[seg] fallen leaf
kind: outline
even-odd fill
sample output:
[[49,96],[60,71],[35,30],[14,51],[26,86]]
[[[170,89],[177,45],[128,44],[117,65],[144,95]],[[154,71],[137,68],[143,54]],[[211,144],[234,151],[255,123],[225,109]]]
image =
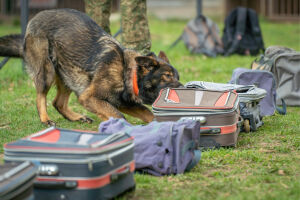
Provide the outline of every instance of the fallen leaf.
[[281,175],[285,175],[284,170],[278,170],[278,174]]

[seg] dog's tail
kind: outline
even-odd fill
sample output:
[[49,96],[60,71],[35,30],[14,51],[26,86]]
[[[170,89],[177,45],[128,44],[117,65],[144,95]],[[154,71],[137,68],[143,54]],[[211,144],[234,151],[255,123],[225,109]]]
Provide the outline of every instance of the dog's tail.
[[0,56],[7,57],[12,57],[23,58],[23,36],[20,34],[11,34],[13,35],[9,35],[1,37],[0,38]]

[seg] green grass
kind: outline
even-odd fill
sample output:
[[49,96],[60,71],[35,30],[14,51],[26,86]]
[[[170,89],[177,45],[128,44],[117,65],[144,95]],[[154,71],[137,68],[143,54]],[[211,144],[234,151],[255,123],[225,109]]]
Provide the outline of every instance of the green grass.
[[[156,177],[148,175],[135,174],[137,186],[135,192],[128,193],[119,199],[192,199],[281,199],[300,199],[300,107],[289,107],[287,116],[277,115],[263,118],[265,124],[256,132],[247,134],[241,132],[236,149],[223,149],[203,152],[201,161],[191,172],[175,176]],[[161,50],[165,50],[172,64],[178,69],[182,83],[194,80],[221,82],[226,82],[231,79],[232,70],[238,67],[244,67],[248,68],[255,57],[236,56],[211,58],[200,55],[191,55],[186,49],[182,41],[174,49],[168,50],[169,45],[180,35],[187,21],[175,20],[161,21],[151,16],[150,23],[152,42],[152,49],[157,53]],[[32,82],[22,70],[21,60],[11,59],[0,72],[0,145],[17,139],[46,128],[40,122],[37,114],[35,102],[35,90]],[[271,23],[261,18],[261,26],[266,47],[272,45],[283,45],[300,51],[300,24],[285,24]],[[71,95],[70,106],[73,110],[86,114],[95,120],[93,124],[84,124],[77,122],[70,122],[66,120],[51,106],[51,102],[55,95],[55,88],[52,88],[48,96],[48,109],[50,118],[57,122],[58,127],[77,129],[97,130],[100,120],[94,115],[82,108],[77,101],[75,95]],[[0,25],[0,35],[20,32],[20,27]],[[128,121],[135,124],[142,124],[140,120],[127,116]],[[115,22],[112,26],[113,33],[117,31],[119,24]],[[222,21],[217,21],[221,30],[223,28]],[[1,147],[0,156],[4,155]]]

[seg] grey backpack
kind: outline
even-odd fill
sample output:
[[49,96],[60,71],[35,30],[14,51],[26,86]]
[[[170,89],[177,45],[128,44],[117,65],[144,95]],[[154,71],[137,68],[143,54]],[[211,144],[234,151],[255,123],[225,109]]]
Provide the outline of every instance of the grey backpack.
[[216,54],[223,54],[223,45],[221,40],[219,36],[219,29],[217,25],[210,19],[209,18],[202,15],[200,15],[200,16],[194,19],[189,21],[187,25],[186,25],[182,34],[171,46],[171,48],[175,46],[182,39],[184,43],[187,48],[191,53],[200,54],[204,54],[207,56],[214,57],[218,55]]
[[251,67],[252,69],[265,70],[272,72],[276,81],[277,85],[276,89],[277,97],[276,101],[277,105],[281,105],[281,99],[284,99],[287,105],[294,106],[300,106],[300,53],[292,49],[284,47],[276,46],[270,46],[265,51],[264,55],[261,55],[259,59],[254,61]]

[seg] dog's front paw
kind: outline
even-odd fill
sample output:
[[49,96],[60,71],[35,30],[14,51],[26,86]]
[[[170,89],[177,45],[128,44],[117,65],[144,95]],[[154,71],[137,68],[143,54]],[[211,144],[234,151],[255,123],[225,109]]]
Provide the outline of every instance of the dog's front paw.
[[78,120],[81,122],[83,122],[91,124],[94,120],[88,117],[85,116],[81,118]]
[[47,120],[46,122],[41,122],[44,124],[49,127],[54,126],[56,126],[56,123],[55,122],[51,120]]

